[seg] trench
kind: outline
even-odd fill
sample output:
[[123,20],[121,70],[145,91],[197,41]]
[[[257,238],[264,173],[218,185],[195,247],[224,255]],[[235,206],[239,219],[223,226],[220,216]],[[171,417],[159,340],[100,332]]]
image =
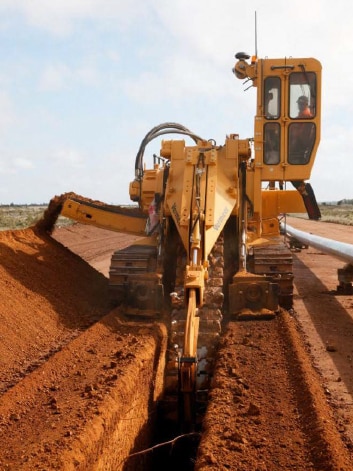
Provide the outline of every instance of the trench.
[[132,455],[126,462],[122,469],[124,471],[130,471],[139,469],[149,471],[164,471],[167,469],[171,471],[194,471],[195,465],[200,439],[200,434],[195,432],[184,435],[176,435],[165,429],[158,429],[159,425],[158,420],[149,451],[139,450],[143,452],[142,456],[137,450],[137,456]]
[[[204,420],[195,433],[183,434],[164,413],[162,405],[164,372],[167,335],[158,328],[138,327],[145,340],[127,363],[119,378],[92,415],[87,408],[87,419],[80,431],[71,438],[57,456],[44,451],[22,450],[14,457],[13,448],[3,469],[30,471],[37,469],[55,469],[69,471],[115,471],[158,470],[209,471],[232,469],[243,470],[256,469],[278,471],[285,469],[328,470],[351,470],[351,464],[331,417],[318,379],[312,371],[291,317],[285,314],[276,319],[267,321],[229,322],[222,335],[213,384]],[[116,319],[112,316],[103,323],[98,323],[72,342],[68,348],[56,354],[0,399],[0,409],[4,418],[25,397],[33,397],[40,392],[38,386],[51,371],[58,372],[58,365],[66,365],[64,381],[68,380],[74,351],[83,352],[82,347],[98,330],[95,360],[99,358],[98,354],[103,342],[116,342]],[[53,428],[55,418],[42,398],[43,407],[51,419],[44,421],[47,426],[37,440],[47,444],[53,453],[55,440],[63,440],[63,430]],[[1,437],[2,444],[9,449],[21,439],[24,424],[20,420],[11,426],[11,433]],[[27,422],[37,422],[38,410],[32,406],[27,412]],[[3,402],[11,394],[12,402],[5,411]],[[57,436],[50,445],[49,438],[54,432]],[[57,381],[58,393],[65,386]],[[69,399],[66,413],[70,413]],[[62,414],[66,414],[63,405]]]
[[[109,462],[117,464],[123,450],[116,446],[121,437],[131,433],[130,446],[123,452],[126,458],[121,467],[107,467],[107,458],[103,467],[97,469],[160,471],[166,469],[173,471],[216,470],[221,464],[226,469],[233,469],[237,462],[237,470],[260,469],[270,469],[274,471],[285,469],[328,470],[345,469],[344,461],[347,456],[334,424],[322,390],[296,331],[294,319],[284,312],[273,320],[258,320],[230,322],[225,326],[217,359],[214,382],[204,420],[199,424],[194,432],[182,434],[174,421],[170,421],[163,406],[163,370],[164,346],[156,348],[153,371],[159,372],[159,379],[152,373],[144,389],[139,391],[138,403],[132,408],[142,410],[148,405],[148,420],[132,427],[133,423],[127,415],[115,425],[111,438],[103,437],[107,447],[102,450],[102,456],[109,456]],[[120,427],[128,422],[129,432]]]
[[[125,388],[124,397],[129,398],[129,405],[126,409],[117,395],[114,404],[105,404],[104,408],[111,411],[104,424],[100,424],[100,436],[86,441],[93,445],[85,450],[86,456],[77,470],[152,471],[166,470],[179,471],[234,469],[235,462],[238,470],[267,469],[274,471],[285,469],[307,469],[348,470],[344,463],[347,456],[329,412],[325,398],[296,331],[293,319],[285,312],[273,320],[230,322],[225,326],[218,352],[214,382],[204,420],[193,433],[182,433],[174,420],[170,420],[163,406],[163,383],[164,363],[167,341],[166,335],[158,338],[153,355],[148,359],[149,367],[141,369],[139,359],[130,365],[129,375],[136,379]],[[96,424],[90,424],[89,433],[98,428]],[[84,441],[88,437],[83,434],[80,440]]]
[[[168,342],[166,330],[164,324],[158,324],[158,328],[151,326],[154,348],[144,358],[138,357],[131,363],[125,373],[127,380],[122,377],[118,383],[116,392],[111,391],[109,400],[102,404],[101,408],[104,412],[104,420],[100,417],[94,418],[82,432],[79,440],[80,446],[77,439],[72,451],[65,451],[64,462],[76,462],[74,469],[79,471],[93,470],[132,471],[141,470],[146,471],[175,470],[193,471],[200,439],[201,424],[195,432],[183,434],[174,418],[170,420],[169,416],[165,413],[163,388],[165,359]],[[77,453],[80,448],[82,455],[79,466],[77,462]]]
[[[134,446],[124,452],[126,456],[121,468],[113,468],[125,471],[134,471],[138,470],[151,471],[163,471],[167,470],[172,471],[190,471],[194,470],[202,429],[202,422],[198,423],[192,431],[185,432],[177,421],[176,411],[177,403],[172,400],[172,408],[170,404],[170,397],[165,397],[163,393],[163,369],[166,351],[165,347],[167,339],[163,339],[162,343],[157,346],[154,361],[154,366],[156,373],[156,378],[151,377],[150,389],[146,388],[144,392],[140,391],[140,399],[143,408],[143,404],[148,404],[149,409],[147,414],[148,418],[147,422],[134,430]],[[114,454],[121,455],[121,449]],[[117,461],[113,457],[111,461]]]

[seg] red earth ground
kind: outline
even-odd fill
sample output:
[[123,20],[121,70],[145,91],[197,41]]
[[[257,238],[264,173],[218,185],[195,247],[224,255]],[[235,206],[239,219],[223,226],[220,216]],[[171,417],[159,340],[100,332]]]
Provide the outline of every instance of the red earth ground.
[[[76,224],[67,228],[57,228],[51,236],[35,228],[0,233],[0,283],[2,295],[0,310],[0,470],[89,470],[150,469],[144,455],[129,459],[128,454],[150,447],[153,423],[150,419],[162,390],[163,356],[166,346],[166,330],[163,323],[130,322],[119,309],[112,310],[107,301],[107,278],[110,256],[114,250],[132,243],[130,237]],[[310,248],[294,255],[295,287],[294,312],[282,314],[273,321],[231,322],[226,326],[218,355],[218,365],[195,468],[201,470],[353,470],[352,447],[352,420],[353,296],[336,294],[336,271],[343,263]],[[287,220],[295,227],[351,243],[353,228],[296,219]]]

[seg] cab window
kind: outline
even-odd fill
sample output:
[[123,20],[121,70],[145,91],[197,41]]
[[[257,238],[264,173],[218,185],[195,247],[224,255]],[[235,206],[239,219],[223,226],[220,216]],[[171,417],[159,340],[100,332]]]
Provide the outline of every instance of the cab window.
[[296,122],[289,125],[288,156],[288,163],[296,165],[300,165],[307,164],[310,160],[315,141],[316,135],[316,128],[314,122]]
[[280,127],[279,123],[275,122],[269,122],[264,125],[264,163],[268,165],[274,165],[280,163]]
[[312,72],[294,72],[290,74],[289,81],[290,88],[289,93],[289,115],[291,119],[311,119],[315,117],[316,113],[316,74]]
[[265,79],[264,88],[264,114],[266,119],[278,119],[280,116],[280,77],[269,77]]

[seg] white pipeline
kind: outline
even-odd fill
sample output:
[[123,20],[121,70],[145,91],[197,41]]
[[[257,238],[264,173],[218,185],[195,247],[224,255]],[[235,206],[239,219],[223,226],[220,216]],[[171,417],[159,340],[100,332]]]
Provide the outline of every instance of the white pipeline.
[[311,246],[325,253],[333,256],[347,263],[353,264],[353,245],[346,243],[341,242],[307,233],[296,229],[288,225],[282,225],[282,227],[288,235],[293,237],[303,243],[303,244]]

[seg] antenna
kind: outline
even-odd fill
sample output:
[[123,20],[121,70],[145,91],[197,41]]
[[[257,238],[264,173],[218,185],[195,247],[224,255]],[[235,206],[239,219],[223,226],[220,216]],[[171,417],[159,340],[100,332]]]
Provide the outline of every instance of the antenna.
[[258,55],[257,44],[257,13],[255,10],[255,55],[256,59]]

